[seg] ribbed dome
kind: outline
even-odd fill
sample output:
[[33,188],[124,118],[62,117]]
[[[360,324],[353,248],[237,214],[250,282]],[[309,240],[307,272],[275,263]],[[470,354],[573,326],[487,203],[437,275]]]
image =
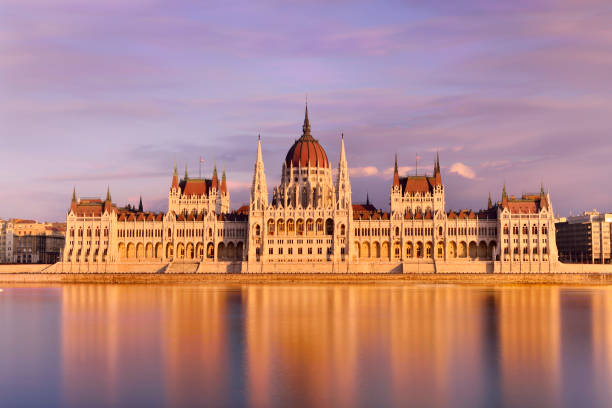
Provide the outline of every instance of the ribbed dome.
[[304,118],[303,132],[302,136],[297,140],[289,150],[286,156],[285,163],[287,167],[293,166],[294,167],[329,167],[329,162],[326,154],[324,150],[317,140],[313,138],[310,132],[310,126],[308,116],[308,110],[306,106],[305,120]]

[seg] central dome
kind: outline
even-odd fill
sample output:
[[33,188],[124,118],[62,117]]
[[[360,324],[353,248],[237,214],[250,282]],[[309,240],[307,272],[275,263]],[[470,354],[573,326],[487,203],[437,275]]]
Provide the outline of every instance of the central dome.
[[297,140],[295,142],[289,150],[286,156],[285,163],[287,167],[318,167],[329,168],[329,162],[324,150],[317,140],[312,137],[310,128],[307,105],[306,109],[302,136]]

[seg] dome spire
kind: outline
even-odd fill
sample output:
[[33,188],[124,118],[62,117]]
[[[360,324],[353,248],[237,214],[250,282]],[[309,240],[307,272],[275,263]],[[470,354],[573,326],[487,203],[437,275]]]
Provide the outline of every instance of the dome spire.
[[306,101],[305,114],[305,115],[303,127],[303,133],[302,137],[306,137],[310,136],[311,138],[311,131],[308,114],[308,106]]

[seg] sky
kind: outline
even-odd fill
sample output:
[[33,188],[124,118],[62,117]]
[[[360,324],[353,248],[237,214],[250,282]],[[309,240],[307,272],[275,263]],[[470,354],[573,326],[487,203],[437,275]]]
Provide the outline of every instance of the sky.
[[556,213],[567,215],[591,209],[612,210],[612,4],[609,0],[421,1],[263,1],[119,0],[0,0],[0,218],[31,218],[50,221],[64,220],[74,186],[81,197],[104,197],[108,185],[115,203],[121,206],[143,199],[145,210],[165,210],[175,157],[182,175],[186,163],[191,176],[198,176],[200,155],[205,159],[201,173],[210,178],[214,161],[226,168],[233,209],[248,202],[258,134],[261,138],[269,192],[279,180],[282,163],[289,147],[300,136],[306,96],[313,136],[320,141],[334,167],[338,163],[341,132],[346,145],[354,203],[364,202],[367,193],[374,204],[388,211],[394,154],[403,174],[414,174],[417,154],[419,173],[432,171],[435,154],[439,152],[448,209],[485,208],[489,192],[498,201],[505,182],[509,193],[538,192],[542,183],[550,195]]

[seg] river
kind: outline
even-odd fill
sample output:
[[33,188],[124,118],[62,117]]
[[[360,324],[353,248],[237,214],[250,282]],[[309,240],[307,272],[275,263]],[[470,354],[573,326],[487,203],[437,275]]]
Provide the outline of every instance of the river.
[[127,285],[83,284],[42,286],[4,285],[0,294],[0,406],[90,407],[101,406],[135,406],[368,407],[399,406],[430,407],[541,407],[556,406],[605,407],[612,401],[612,286],[516,285],[428,285],[409,283],[354,284],[299,284]]

